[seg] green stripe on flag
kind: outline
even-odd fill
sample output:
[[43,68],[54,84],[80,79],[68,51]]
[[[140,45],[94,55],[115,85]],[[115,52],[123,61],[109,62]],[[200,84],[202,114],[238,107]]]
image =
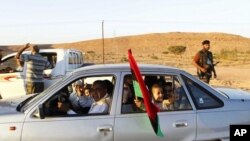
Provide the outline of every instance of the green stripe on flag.
[[136,98],[137,97],[143,98],[142,93],[140,89],[139,85],[137,81],[133,80],[133,85]]
[[158,127],[157,132],[157,136],[161,137],[165,137],[164,136],[161,130],[159,123],[159,117],[157,115],[157,125],[158,123],[157,129]]

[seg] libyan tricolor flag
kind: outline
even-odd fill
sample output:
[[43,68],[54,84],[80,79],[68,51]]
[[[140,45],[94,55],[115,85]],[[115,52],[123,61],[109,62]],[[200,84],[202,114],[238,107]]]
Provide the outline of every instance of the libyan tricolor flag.
[[135,91],[136,96],[142,97],[144,102],[145,108],[151,123],[153,129],[156,135],[162,137],[164,136],[160,128],[158,114],[157,116],[157,112],[159,112],[159,108],[154,105],[151,100],[149,92],[145,85],[144,80],[143,82],[142,76],[140,72],[139,68],[133,56],[132,57],[132,52],[130,48],[128,51],[128,57],[130,65],[132,76],[133,74],[134,81],[133,79],[133,84]]

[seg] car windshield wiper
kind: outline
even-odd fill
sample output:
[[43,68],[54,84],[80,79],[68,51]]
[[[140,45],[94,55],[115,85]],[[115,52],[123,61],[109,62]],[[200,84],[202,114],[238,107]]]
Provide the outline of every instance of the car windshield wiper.
[[31,96],[26,99],[19,104],[18,105],[16,109],[17,111],[22,112],[24,111],[22,110],[21,110],[24,105],[36,96],[38,95],[34,95],[32,96]]

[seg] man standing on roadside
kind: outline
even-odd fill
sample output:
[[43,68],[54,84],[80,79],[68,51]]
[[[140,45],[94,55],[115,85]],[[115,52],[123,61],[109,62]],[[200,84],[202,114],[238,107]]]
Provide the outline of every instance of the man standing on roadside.
[[[26,83],[26,90],[27,94],[39,93],[43,91],[44,90],[43,73],[43,72],[45,69],[50,67],[50,63],[44,58],[39,53],[39,49],[37,45],[35,45],[31,46],[28,42],[21,50],[20,49],[16,56],[16,59],[20,61],[25,62],[27,63],[26,74],[25,73],[26,79],[25,77]],[[31,54],[22,54],[22,52],[30,47],[31,49]]]
[[210,47],[210,41],[208,40],[204,40],[202,43],[202,45],[203,49],[198,52],[195,56],[192,63],[197,69],[197,74],[200,80],[201,80],[209,84],[210,78],[211,80],[212,73],[213,71],[214,75],[214,79],[215,78],[217,77],[213,62],[213,56],[212,52],[209,51]]

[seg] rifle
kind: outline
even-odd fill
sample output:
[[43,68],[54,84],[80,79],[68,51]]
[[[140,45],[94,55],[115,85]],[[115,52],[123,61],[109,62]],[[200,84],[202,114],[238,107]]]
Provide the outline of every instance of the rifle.
[[214,78],[218,77],[217,76],[216,72],[214,67],[219,63],[221,62],[218,61],[211,66],[211,71],[209,71],[214,73]]
[[217,65],[217,64],[221,62],[219,61],[217,61],[217,62],[213,64],[213,67]]
[[217,61],[217,62],[211,65],[210,68],[211,66],[211,71],[215,71],[214,68],[219,62],[220,64],[220,61]]
[[208,75],[209,78],[212,74],[211,72],[213,72],[216,76],[216,72],[214,67],[219,63],[221,62],[219,61],[217,61],[217,62],[211,65],[207,65],[204,67],[208,70],[206,72],[202,72],[199,70],[197,70],[197,74],[200,79],[207,75]]

